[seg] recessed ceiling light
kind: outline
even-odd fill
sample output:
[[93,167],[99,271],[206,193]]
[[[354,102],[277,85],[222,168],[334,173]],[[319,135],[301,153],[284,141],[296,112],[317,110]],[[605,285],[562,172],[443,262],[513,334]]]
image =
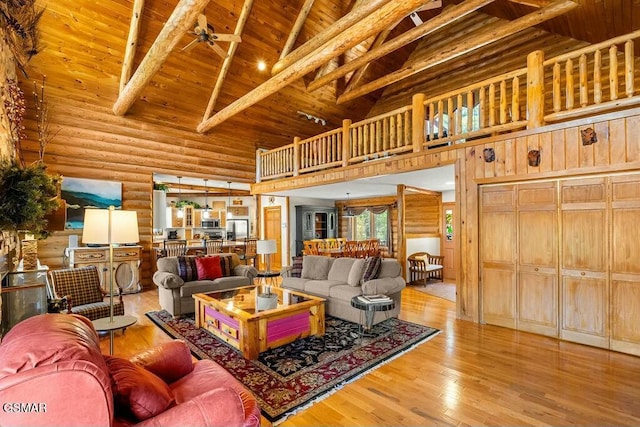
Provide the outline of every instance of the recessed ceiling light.
[[257,64],[257,67],[259,71],[263,71],[266,70],[266,65],[265,61],[261,60],[259,60]]

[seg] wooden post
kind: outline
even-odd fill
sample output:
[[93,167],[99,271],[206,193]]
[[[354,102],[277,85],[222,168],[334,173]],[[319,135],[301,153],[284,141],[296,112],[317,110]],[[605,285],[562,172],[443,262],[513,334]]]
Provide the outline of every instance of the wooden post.
[[544,52],[541,50],[530,53],[527,57],[527,117],[528,123],[527,128],[531,129],[540,127],[544,125]]
[[294,137],[293,148],[293,176],[297,176],[299,175],[300,163],[300,154],[299,149],[301,138],[299,137]]
[[353,122],[349,119],[344,119],[342,122],[342,166],[347,167],[349,163],[351,148],[350,127]]
[[257,149],[256,152],[256,183],[257,183],[261,182],[262,168],[262,158],[261,154],[266,150],[262,149]]
[[424,103],[426,94],[418,93],[412,97],[412,139],[413,151],[416,152],[422,151],[425,140],[425,110]]
[[404,197],[406,185],[400,183],[397,187],[397,215],[398,219],[397,224],[397,258],[403,270],[403,276],[405,276],[406,270],[406,259],[407,257],[406,252],[405,229],[405,218]]

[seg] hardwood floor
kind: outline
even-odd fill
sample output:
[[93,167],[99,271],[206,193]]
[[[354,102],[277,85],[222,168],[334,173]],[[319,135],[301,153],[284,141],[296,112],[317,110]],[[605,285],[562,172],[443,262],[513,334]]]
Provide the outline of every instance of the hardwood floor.
[[[456,320],[454,303],[407,288],[404,292],[401,319],[438,328],[442,331],[438,336],[344,387],[334,394],[289,418],[281,426],[359,425],[363,426],[492,425],[640,425],[640,358],[503,328]],[[125,296],[126,313],[138,316],[138,322],[124,333],[116,332],[114,343],[114,355],[126,356],[170,338],[146,318],[145,312],[158,309],[156,290]],[[102,352],[108,353],[108,335],[101,340]]]

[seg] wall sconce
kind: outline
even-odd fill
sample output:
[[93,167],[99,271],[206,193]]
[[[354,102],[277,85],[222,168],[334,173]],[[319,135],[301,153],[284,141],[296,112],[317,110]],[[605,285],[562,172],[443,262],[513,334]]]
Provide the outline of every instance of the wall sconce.
[[483,151],[483,153],[484,161],[488,163],[495,161],[495,152],[493,148],[485,148]]
[[580,130],[582,141],[582,145],[585,146],[598,142],[597,135],[594,129],[590,127],[583,130]]
[[540,162],[540,151],[538,150],[530,150],[528,153],[528,162],[529,166],[534,167],[535,167],[539,166]]

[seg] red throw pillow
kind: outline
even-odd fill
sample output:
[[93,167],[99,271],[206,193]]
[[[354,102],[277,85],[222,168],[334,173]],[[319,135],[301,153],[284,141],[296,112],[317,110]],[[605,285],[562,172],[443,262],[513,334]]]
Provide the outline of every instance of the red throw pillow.
[[197,270],[198,280],[211,280],[223,277],[223,274],[219,256],[212,256],[208,257],[200,257],[196,258],[196,266]]
[[137,419],[141,421],[160,414],[173,405],[175,399],[169,386],[157,376],[141,367],[125,359],[111,356],[104,356],[112,381],[115,405],[118,410],[130,413]]

